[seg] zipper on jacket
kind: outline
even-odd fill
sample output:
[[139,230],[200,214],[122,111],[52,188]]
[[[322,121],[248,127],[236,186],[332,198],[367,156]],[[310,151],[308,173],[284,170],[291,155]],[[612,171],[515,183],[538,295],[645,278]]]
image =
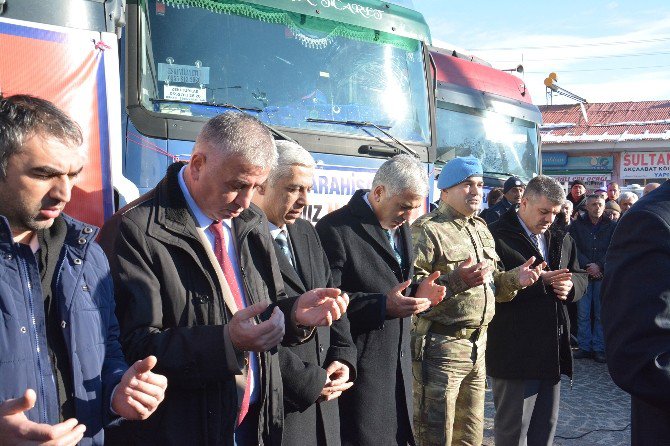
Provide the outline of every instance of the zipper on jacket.
[[36,345],[36,359],[39,378],[40,392],[39,392],[42,402],[42,412],[43,422],[48,422],[47,413],[47,406],[44,377],[40,357],[40,339],[37,328],[35,314],[34,299],[32,291],[32,284],[31,284],[27,266],[25,260],[21,258],[19,263],[20,263],[23,270],[24,278],[26,280],[28,292],[28,298],[32,332]]

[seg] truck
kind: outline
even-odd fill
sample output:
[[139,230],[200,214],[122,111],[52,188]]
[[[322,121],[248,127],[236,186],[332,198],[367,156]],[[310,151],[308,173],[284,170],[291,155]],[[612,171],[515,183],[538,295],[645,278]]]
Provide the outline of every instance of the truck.
[[123,175],[134,183],[140,192],[148,191],[162,178],[169,163],[189,158],[195,137],[206,120],[220,113],[231,111],[251,114],[271,128],[279,139],[294,139],[311,152],[317,162],[311,204],[304,209],[303,217],[314,223],[327,213],[347,203],[354,190],[370,187],[376,169],[384,161],[397,153],[409,153],[421,159],[428,169],[434,155],[430,108],[431,98],[427,47],[431,40],[425,20],[404,1],[354,0],[147,0],[129,2],[124,40],[125,65]]
[[391,156],[406,152],[421,159],[430,175],[431,195],[425,205],[439,197],[434,176],[450,158],[472,154],[483,160],[487,188],[495,187],[512,174],[528,179],[539,171],[539,110],[533,106],[522,79],[492,68],[481,60],[452,51],[431,47],[430,31],[424,19],[407,0],[129,0],[57,0],[47,3],[36,0],[4,0],[0,15],[0,90],[4,95],[26,92],[50,99],[75,118],[83,127],[91,161],[66,212],[99,226],[118,208],[155,186],[171,162],[189,159],[196,136],[208,118],[227,111],[252,114],[271,128],[277,138],[295,140],[312,152],[317,162],[311,204],[304,209],[303,217],[314,223],[329,212],[345,204],[356,189],[370,187],[376,168]]
[[[456,156],[475,156],[482,161],[486,191],[501,186],[509,176],[517,176],[526,182],[541,172],[540,140],[539,127],[542,121],[542,115],[538,107],[533,104],[524,81],[511,73],[493,68],[490,64],[476,57],[454,50],[429,47],[434,73],[436,139],[435,172],[439,171],[444,164]],[[439,191],[433,189],[433,196],[439,196]]]
[[294,139],[312,152],[318,164],[312,202],[303,216],[313,222],[330,211],[346,203],[356,188],[369,187],[378,165],[397,153],[412,153],[429,166],[434,153],[430,110],[431,98],[427,47],[431,40],[427,24],[407,0],[130,0],[55,0],[47,3],[36,0],[3,0],[0,12],[0,90],[3,94],[28,93],[50,99],[76,119],[84,130],[92,161],[66,212],[98,226],[118,208],[155,186],[171,162],[189,159],[196,136],[209,117],[228,111],[253,114],[272,129],[278,139]]

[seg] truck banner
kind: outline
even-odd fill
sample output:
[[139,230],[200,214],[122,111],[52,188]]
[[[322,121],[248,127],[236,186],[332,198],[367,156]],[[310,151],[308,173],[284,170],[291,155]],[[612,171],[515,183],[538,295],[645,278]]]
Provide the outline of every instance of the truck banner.
[[[110,115],[108,96],[110,91],[119,91],[118,68],[118,52],[115,38],[103,38],[100,33],[37,24],[7,19],[0,19],[0,92],[5,96],[17,94],[28,94],[49,100],[79,123],[84,137],[84,145],[88,150],[88,163],[79,177],[72,193],[72,199],[65,209],[65,213],[99,227],[112,214],[114,209],[110,162],[110,122],[119,124],[117,131],[120,135],[120,117]],[[108,89],[109,76],[116,69],[116,90]],[[111,101],[119,102],[119,97],[110,97]]]

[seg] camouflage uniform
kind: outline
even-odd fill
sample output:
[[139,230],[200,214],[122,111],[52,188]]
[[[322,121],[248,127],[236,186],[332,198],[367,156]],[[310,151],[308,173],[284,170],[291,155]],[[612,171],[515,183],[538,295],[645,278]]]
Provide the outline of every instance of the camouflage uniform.
[[[415,274],[420,279],[439,269],[442,274],[437,281],[448,289],[441,303],[414,319],[412,334],[412,347],[414,386],[414,420],[417,445],[482,445],[483,434],[486,328],[495,313],[495,301],[504,302],[513,299],[519,289],[518,268],[507,272],[500,271],[494,240],[484,221],[476,216],[466,217],[445,203],[441,203],[438,209],[419,218],[412,226],[412,236],[415,252]],[[470,289],[454,269],[471,256],[474,263],[485,262],[495,268],[488,283]]]

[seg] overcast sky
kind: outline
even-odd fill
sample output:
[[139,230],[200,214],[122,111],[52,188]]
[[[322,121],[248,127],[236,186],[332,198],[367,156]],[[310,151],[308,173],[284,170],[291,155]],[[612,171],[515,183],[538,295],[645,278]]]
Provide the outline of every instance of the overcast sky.
[[[559,85],[591,102],[670,100],[670,0],[585,1],[567,0],[558,2],[538,1],[470,0],[414,0],[414,5],[425,17],[430,27],[434,45],[443,48],[458,49],[486,60],[496,68],[507,69],[522,64],[525,70],[523,77],[536,105],[546,104],[544,80],[550,72],[557,72]],[[568,99],[554,96],[554,104],[575,102]]]

